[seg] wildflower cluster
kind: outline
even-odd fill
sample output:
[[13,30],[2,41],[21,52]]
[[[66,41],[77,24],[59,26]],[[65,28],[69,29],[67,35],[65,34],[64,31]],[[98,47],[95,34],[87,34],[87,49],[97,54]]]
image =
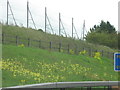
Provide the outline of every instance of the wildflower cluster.
[[[58,62],[51,63],[47,63],[43,61],[41,61],[37,62],[36,64],[34,59],[29,62],[28,61],[26,58],[22,58],[24,61],[24,65],[23,63],[19,61],[15,58],[16,59],[2,59],[2,70],[4,71],[8,70],[6,71],[12,72],[13,77],[17,77],[21,76],[25,79],[21,78],[20,83],[23,84],[24,84],[30,80],[31,80],[37,83],[51,82],[55,82],[64,81],[68,80],[68,75],[69,76],[74,75],[84,75],[84,74],[88,75],[88,72],[91,71],[91,68],[87,68],[83,66],[82,66],[79,64],[74,64],[76,63],[72,64],[70,61],[66,62],[62,61],[62,60]],[[27,62],[28,66],[26,66],[25,62]],[[37,66],[33,67],[33,65],[34,64]],[[69,78],[73,78],[71,77],[69,77]]]
[[100,59],[101,55],[100,52],[96,52],[94,56],[94,58],[99,59],[100,61],[101,57]]
[[24,44],[20,44],[20,45],[17,46],[19,47],[25,47],[25,45]]
[[81,51],[80,50],[79,55],[84,55],[88,52],[85,50]]

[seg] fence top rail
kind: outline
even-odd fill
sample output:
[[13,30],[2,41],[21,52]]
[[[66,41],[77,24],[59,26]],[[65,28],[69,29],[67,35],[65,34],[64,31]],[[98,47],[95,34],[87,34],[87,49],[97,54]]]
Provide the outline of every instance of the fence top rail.
[[3,89],[18,88],[69,88],[73,87],[71,88],[76,87],[90,87],[105,86],[119,86],[120,82],[120,81],[83,81],[81,82],[56,82],[46,83],[34,84],[28,85],[18,86],[8,87],[4,87]]

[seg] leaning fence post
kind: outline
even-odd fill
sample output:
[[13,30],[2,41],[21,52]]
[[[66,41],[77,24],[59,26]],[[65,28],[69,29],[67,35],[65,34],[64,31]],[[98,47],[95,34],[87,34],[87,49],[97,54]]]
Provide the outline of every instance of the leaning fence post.
[[59,52],[61,52],[61,43],[59,43]]
[[30,45],[30,38],[28,38],[28,48]]
[[18,44],[18,36],[16,36],[16,47]]

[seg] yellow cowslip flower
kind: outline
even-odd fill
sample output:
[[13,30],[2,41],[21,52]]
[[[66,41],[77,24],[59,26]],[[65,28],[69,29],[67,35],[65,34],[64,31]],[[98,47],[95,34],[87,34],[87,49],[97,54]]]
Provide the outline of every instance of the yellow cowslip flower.
[[79,55],[84,55],[88,52],[86,50],[82,50],[84,51],[79,52]]
[[17,46],[19,47],[24,47],[25,45],[24,44],[20,44],[20,45]]
[[[5,70],[7,70],[13,73],[13,75],[19,76],[23,76],[27,78],[25,79],[30,79],[30,78],[36,81],[37,82],[48,82],[50,81],[55,82],[63,80],[61,81],[63,81],[68,77],[62,76],[64,73],[71,74],[78,74],[76,75],[83,73],[84,73],[90,69],[85,67],[84,67],[79,64],[72,64],[72,62],[70,62],[70,59],[67,63],[61,60],[59,64],[59,62],[55,62],[51,64],[52,63],[45,63],[43,60],[41,63],[41,61],[36,64],[38,65],[35,65],[39,68],[32,70],[32,71],[26,68],[21,62],[14,59],[9,59],[11,60],[6,61],[8,60],[4,60],[2,64],[3,64],[4,71]],[[33,59],[31,63],[29,63],[30,66],[33,61],[34,64],[35,60],[34,60]],[[25,58],[21,58],[24,60],[26,59],[27,62],[27,59]],[[24,82],[26,81],[21,81]],[[59,74],[56,74],[57,73]]]
[[100,59],[101,55],[100,52],[96,52],[94,56],[94,58],[99,59],[100,61],[101,57]]

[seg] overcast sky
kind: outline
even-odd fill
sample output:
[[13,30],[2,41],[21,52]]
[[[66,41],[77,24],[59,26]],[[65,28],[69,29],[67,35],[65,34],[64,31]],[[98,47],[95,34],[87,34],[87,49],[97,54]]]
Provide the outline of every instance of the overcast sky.
[[[120,0],[29,0],[29,4],[30,10],[32,14],[33,18],[38,29],[41,28],[44,30],[44,10],[46,6],[47,8],[47,14],[53,28],[57,35],[58,33],[58,19],[59,11],[61,14],[61,19],[65,28],[66,32],[71,35],[71,30],[72,16],[74,19],[74,24],[78,34],[80,38],[81,36],[81,35],[83,24],[84,19],[86,23],[86,31],[87,31],[96,24],[98,25],[99,24],[101,20],[108,21],[113,25],[114,25],[117,31],[118,27],[118,1]],[[10,4],[16,20],[17,24],[22,25],[26,27],[26,4],[27,0],[9,0]],[[0,14],[2,10],[2,15],[0,15],[0,20],[6,22],[6,4],[7,0],[1,0],[0,3],[0,8],[1,6],[0,12]],[[12,23],[13,21],[11,16],[9,14],[9,23]],[[30,27],[33,27],[33,25],[31,21],[30,22]],[[47,30],[50,32],[50,29]]]

